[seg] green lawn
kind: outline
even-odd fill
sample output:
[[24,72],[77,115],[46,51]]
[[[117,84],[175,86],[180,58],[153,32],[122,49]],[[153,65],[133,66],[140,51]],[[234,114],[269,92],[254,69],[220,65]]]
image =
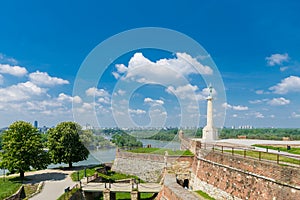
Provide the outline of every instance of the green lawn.
[[[112,171],[108,171],[108,173],[107,175],[100,173],[98,173],[99,178],[100,177],[103,177],[103,181],[110,181],[114,182],[114,181],[123,179],[132,178],[138,179],[138,177],[136,176],[124,174],[118,173]],[[91,176],[95,174],[96,173],[96,169],[103,166],[101,166],[99,166],[101,165],[90,168],[87,168],[86,170],[86,174],[87,176]],[[72,180],[74,181],[78,181],[78,172],[73,172],[71,175]],[[83,169],[79,171],[79,177],[81,180],[84,176],[84,169]],[[141,182],[143,182],[142,179]]]
[[[261,152],[261,159],[275,161],[277,161],[277,156],[278,155],[265,152]],[[300,164],[300,161],[296,159],[286,157],[282,156],[279,156],[279,162],[283,163],[282,162],[294,164]],[[246,153],[246,157],[252,157],[260,159],[259,158],[259,153],[260,152],[256,151],[247,150]],[[234,150],[234,154],[244,155],[244,151],[242,150]],[[225,150],[223,151],[228,152],[232,153],[232,150]]]
[[17,178],[5,178],[5,182],[3,178],[0,178],[0,200],[4,199],[15,193],[20,187],[22,185],[21,181]]
[[72,189],[71,191],[63,193],[57,200],[63,200],[68,199],[75,193],[80,189],[77,188]]
[[147,153],[154,154],[165,155],[166,150],[168,153],[168,155],[181,156],[181,155],[186,156],[193,156],[193,152],[192,154],[189,150],[181,151],[183,150],[176,150],[160,148],[136,148],[138,149],[129,150],[129,152],[138,153]]
[[300,155],[300,148],[291,147],[291,149],[289,150],[287,150],[287,147],[279,147],[266,145],[262,145],[254,144],[256,145],[252,145],[256,147],[266,148],[274,150],[279,150],[284,152],[293,153],[291,154],[296,154]]
[[215,200],[215,199],[211,197],[206,193],[200,190],[196,191],[195,192],[204,198],[208,200]]

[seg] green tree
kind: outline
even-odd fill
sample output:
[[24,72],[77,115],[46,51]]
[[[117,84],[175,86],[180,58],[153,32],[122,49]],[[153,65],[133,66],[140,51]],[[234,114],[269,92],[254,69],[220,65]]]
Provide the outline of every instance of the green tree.
[[55,163],[65,163],[69,164],[70,169],[73,162],[77,162],[88,159],[89,152],[83,144],[80,139],[79,135],[82,131],[82,128],[77,123],[73,122],[63,122],[59,124],[54,128],[50,129],[48,132],[49,135],[48,140],[48,144],[49,152],[51,160]]
[[22,121],[17,121],[10,125],[8,129],[4,133],[2,137],[2,148],[3,152],[2,155],[1,166],[7,168],[11,172],[16,172],[20,173],[20,178],[24,178],[24,172],[30,170],[30,166],[35,169],[45,169],[50,162],[47,152],[43,151],[43,145],[41,140],[41,136],[36,128],[35,128],[29,123]]

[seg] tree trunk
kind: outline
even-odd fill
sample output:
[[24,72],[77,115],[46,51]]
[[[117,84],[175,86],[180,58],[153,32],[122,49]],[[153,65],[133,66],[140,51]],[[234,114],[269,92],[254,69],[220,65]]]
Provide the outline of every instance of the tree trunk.
[[20,170],[20,179],[24,179],[24,171]]
[[72,168],[72,161],[69,161],[69,168]]

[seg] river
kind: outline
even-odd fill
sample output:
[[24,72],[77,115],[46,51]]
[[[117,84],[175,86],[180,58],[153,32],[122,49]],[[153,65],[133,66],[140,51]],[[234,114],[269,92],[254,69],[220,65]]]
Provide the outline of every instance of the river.
[[[90,151],[90,154],[87,160],[82,161],[75,163],[73,163],[73,166],[80,166],[93,165],[107,162],[111,162],[115,159],[116,149],[117,148],[105,148],[103,149],[96,150],[94,151]],[[151,147],[164,148],[179,150],[180,148],[180,144],[179,142],[171,141],[164,141],[145,139],[140,139],[144,146],[151,145]],[[51,164],[47,167],[50,168],[66,167],[69,165],[61,163],[63,164]],[[0,170],[0,175],[3,175],[4,170]]]

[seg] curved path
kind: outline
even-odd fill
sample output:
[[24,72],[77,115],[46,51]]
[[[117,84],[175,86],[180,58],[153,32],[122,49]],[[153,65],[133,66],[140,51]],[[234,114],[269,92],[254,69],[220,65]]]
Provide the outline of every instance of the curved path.
[[41,192],[29,199],[32,200],[55,200],[59,198],[64,192],[65,188],[70,187],[70,189],[72,187],[77,183],[72,181],[70,175],[73,171],[67,170],[49,169],[45,169],[47,170],[42,170],[34,172],[29,172],[25,174],[26,178],[29,179],[28,183],[38,183],[44,181],[44,186]]

